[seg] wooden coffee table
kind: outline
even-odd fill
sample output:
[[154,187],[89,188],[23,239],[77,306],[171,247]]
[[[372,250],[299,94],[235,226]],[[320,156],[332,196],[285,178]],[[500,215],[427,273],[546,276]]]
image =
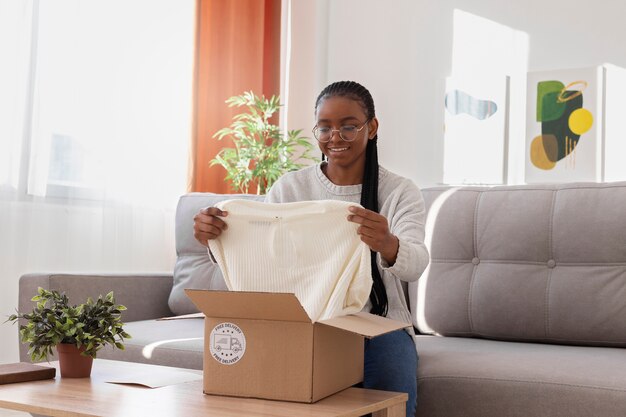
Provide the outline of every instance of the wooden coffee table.
[[[165,369],[181,369],[134,363],[96,359],[94,363],[91,378],[73,379],[61,378],[58,371],[55,380],[39,381],[0,385],[0,408],[4,408],[58,417],[124,416],[204,417],[257,416],[295,417],[302,416],[318,417],[333,416],[359,416],[369,413],[376,417],[396,417],[405,416],[405,404],[408,394],[354,388],[350,388],[312,404],[217,396],[203,394],[201,380],[151,389],[141,386],[112,384],[104,381],[129,373],[160,372]],[[59,368],[56,361],[51,363]]]

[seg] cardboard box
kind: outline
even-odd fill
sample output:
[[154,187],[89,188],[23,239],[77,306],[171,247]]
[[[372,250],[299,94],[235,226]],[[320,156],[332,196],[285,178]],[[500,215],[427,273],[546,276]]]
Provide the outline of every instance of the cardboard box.
[[186,293],[205,316],[204,363],[203,391],[207,394],[260,398],[311,403],[358,383],[363,380],[364,337],[370,338],[409,326],[408,324],[365,313],[338,317],[314,323],[310,319],[294,294],[278,293],[236,292],[187,289]]

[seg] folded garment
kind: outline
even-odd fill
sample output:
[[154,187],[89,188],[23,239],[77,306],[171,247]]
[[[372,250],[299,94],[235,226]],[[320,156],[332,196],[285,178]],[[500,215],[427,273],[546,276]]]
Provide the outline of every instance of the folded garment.
[[359,312],[368,300],[372,285],[370,255],[369,247],[361,241],[357,233],[358,224],[347,221],[348,208],[356,204],[340,201],[326,200],[289,203],[267,203],[245,200],[229,200],[218,203],[217,207],[229,213],[225,220],[229,226],[217,239],[209,241],[209,247],[219,266],[229,289],[235,291],[281,292],[295,294],[313,322],[341,315]]

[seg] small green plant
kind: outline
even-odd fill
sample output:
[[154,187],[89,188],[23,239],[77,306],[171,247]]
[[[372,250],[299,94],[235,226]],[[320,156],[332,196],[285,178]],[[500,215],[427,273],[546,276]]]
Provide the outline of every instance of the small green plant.
[[218,164],[225,168],[227,172],[226,179],[230,181],[234,189],[243,193],[249,193],[250,185],[256,183],[257,187],[257,194],[265,194],[273,184],[283,173],[300,169],[306,165],[296,161],[307,161],[318,162],[317,158],[313,157],[310,153],[313,148],[307,137],[301,136],[302,130],[289,130],[286,136],[281,132],[279,127],[270,122],[271,117],[280,107],[279,97],[273,96],[268,100],[264,96],[258,97],[252,92],[246,92],[242,95],[232,97],[225,101],[231,107],[246,107],[247,111],[234,116],[231,126],[218,131],[213,137],[221,140],[226,137],[232,139],[235,148],[223,148],[210,163],[211,166]]
[[121,312],[127,309],[122,305],[116,305],[112,291],[104,297],[100,296],[96,301],[89,297],[86,303],[72,306],[66,295],[53,290],[49,291],[39,287],[37,295],[31,299],[37,303],[31,313],[19,313],[11,315],[7,321],[15,322],[19,319],[27,320],[26,324],[19,326],[20,339],[24,343],[29,343],[29,354],[33,362],[48,360],[49,356],[53,353],[52,348],[60,343],[74,344],[79,349],[84,347],[83,355],[95,358],[97,351],[107,344],[122,350],[124,349],[123,340],[132,337],[123,330],[123,324],[121,320]]

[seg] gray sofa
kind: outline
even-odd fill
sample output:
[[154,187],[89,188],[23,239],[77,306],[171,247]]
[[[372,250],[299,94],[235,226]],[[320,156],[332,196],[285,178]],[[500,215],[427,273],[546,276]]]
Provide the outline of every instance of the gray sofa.
[[[430,417],[595,416],[626,417],[626,238],[626,183],[574,184],[480,188],[435,188],[422,190],[429,211],[426,227],[431,263],[419,281],[406,287],[418,335],[415,340],[420,358],[418,374],[418,416]],[[223,288],[223,281],[208,261],[205,249],[192,238],[193,213],[228,196],[191,194],[181,197],[177,212],[176,231],[177,261],[173,276],[159,275],[128,276],[26,275],[20,279],[20,310],[30,309],[30,298],[38,286],[63,290],[72,298],[81,299],[114,290],[119,302],[128,306],[125,318],[129,332],[133,335],[124,352],[104,349],[98,357],[202,369],[202,319],[153,320],[160,317],[189,313],[196,311],[181,291],[185,288]],[[21,359],[26,361],[25,348],[21,348]]]

